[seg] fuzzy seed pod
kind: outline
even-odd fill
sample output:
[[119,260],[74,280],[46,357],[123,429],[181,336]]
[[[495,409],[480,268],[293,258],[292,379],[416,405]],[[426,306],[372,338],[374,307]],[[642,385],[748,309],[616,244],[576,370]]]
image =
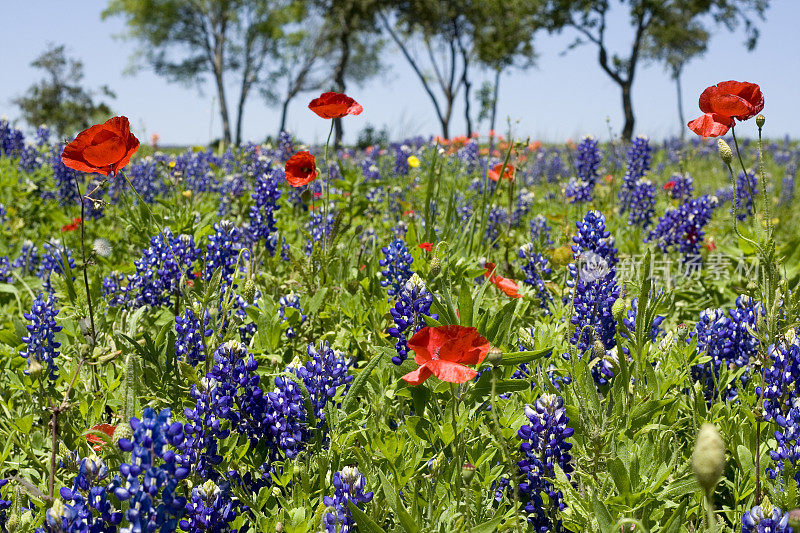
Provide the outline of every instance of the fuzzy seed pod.
[[598,359],[603,359],[606,354],[606,350],[604,344],[599,340],[595,340],[593,344],[593,356]]
[[244,285],[242,295],[248,303],[253,303],[256,295],[256,285],[252,279],[247,279]]
[[682,323],[677,326],[677,334],[678,338],[682,341],[686,341],[688,337],[689,333],[689,327],[686,323]]
[[120,439],[131,439],[133,436],[133,430],[127,422],[124,422],[117,425],[113,433],[112,438],[114,443],[118,443]]
[[430,263],[430,274],[432,278],[438,276],[441,271],[442,266],[442,262],[440,258],[434,257]]
[[718,140],[718,146],[719,154],[722,160],[726,165],[730,165],[732,161],[733,156],[732,151],[729,145],[720,137]]
[[627,308],[627,302],[622,298],[617,298],[614,303],[612,307],[612,314],[615,319],[618,323],[622,323],[622,322],[625,317],[625,312]]
[[725,465],[725,446],[717,429],[713,424],[705,423],[698,433],[696,444],[692,457],[692,466],[696,479],[705,492],[712,492],[722,476]]

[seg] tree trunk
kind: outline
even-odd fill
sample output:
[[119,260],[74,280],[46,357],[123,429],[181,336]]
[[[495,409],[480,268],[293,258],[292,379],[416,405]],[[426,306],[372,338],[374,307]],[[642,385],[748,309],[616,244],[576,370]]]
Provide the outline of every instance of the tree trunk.
[[226,145],[231,143],[231,132],[230,123],[225,92],[224,83],[221,70],[215,69],[215,80],[219,98],[220,106],[220,110],[223,132],[223,139]]
[[467,68],[467,64],[465,59],[464,69],[462,77],[462,82],[465,89],[465,110],[466,132],[466,136],[469,137],[473,134],[473,126],[471,116],[471,109],[470,98],[471,82],[468,81]]
[[277,138],[279,138],[281,133],[285,131],[286,120],[287,118],[288,108],[291,98],[292,97],[287,97],[284,101],[282,105],[280,124]]
[[633,113],[631,95],[631,82],[629,81],[622,84],[622,101],[625,120],[622,132],[622,137],[624,141],[630,142],[633,135],[635,119]]
[[494,88],[494,92],[493,96],[492,105],[490,125],[490,131],[495,131],[496,118],[497,106],[499,94],[499,82],[501,73],[501,69],[497,69],[495,73]]
[[236,125],[235,142],[237,146],[241,145],[242,139],[241,134],[242,130],[243,114],[246,99],[249,88],[246,83],[243,82],[238,103],[237,110],[237,118]]
[[686,123],[683,111],[682,100],[681,75],[680,70],[676,70],[674,78],[676,82],[677,96],[678,113],[680,124],[680,134],[681,140],[685,138],[686,127]]
[[[343,26],[340,35],[340,42],[341,54],[336,68],[334,74],[334,81],[338,92],[344,93],[346,89],[345,78],[345,74],[350,55],[350,30]],[[334,146],[337,150],[341,147],[343,136],[343,128],[341,119],[334,119]]]

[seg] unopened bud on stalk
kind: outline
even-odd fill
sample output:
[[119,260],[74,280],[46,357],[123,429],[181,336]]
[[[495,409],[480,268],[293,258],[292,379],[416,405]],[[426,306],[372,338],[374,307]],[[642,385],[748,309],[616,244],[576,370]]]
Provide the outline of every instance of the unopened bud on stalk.
[[243,296],[247,303],[253,303],[256,295],[256,287],[255,283],[252,279],[248,279],[245,283],[243,289]]
[[128,439],[130,440],[133,436],[133,430],[127,422],[122,422],[117,425],[113,432],[112,437],[114,443],[118,443],[120,439]]
[[43,366],[39,362],[39,361],[31,357],[29,361],[28,373],[32,376],[37,377],[41,374],[43,370]]
[[615,319],[619,323],[621,323],[625,317],[626,306],[627,308],[626,301],[622,298],[617,298],[614,303],[612,307],[612,314]]
[[438,257],[434,257],[430,263],[430,275],[435,278],[441,272],[442,264],[442,260]]
[[593,344],[593,355],[595,358],[602,359],[606,356],[606,349],[601,340],[595,340]]
[[720,480],[725,466],[725,446],[719,433],[713,424],[706,423],[700,428],[692,458],[692,467],[697,481],[706,493],[711,492]]
[[677,334],[678,338],[682,341],[686,341],[688,337],[689,333],[689,327],[686,323],[682,323],[677,326]]
[[718,140],[718,148],[720,156],[722,160],[726,165],[730,165],[732,161],[733,156],[732,151],[729,145],[720,137]]
[[765,117],[763,114],[759,114],[756,118],[756,124],[758,128],[762,128],[764,125],[765,121]]
[[493,347],[489,350],[487,357],[487,361],[494,367],[498,367],[502,359],[502,352],[499,348]]
[[470,484],[474,477],[475,471],[475,466],[470,463],[465,463],[462,468],[462,478],[466,484]]

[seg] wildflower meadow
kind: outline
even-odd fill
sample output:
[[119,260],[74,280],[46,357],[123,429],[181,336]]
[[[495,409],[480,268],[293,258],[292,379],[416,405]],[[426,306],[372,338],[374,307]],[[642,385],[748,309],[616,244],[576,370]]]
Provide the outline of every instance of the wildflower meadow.
[[272,143],[165,149],[143,140],[125,115],[110,117],[62,141],[45,126],[31,133],[0,122],[0,532],[474,532],[800,532],[800,239],[794,195],[800,144],[769,136],[768,95],[754,82],[708,80],[686,140],[633,137],[631,141],[588,136],[564,143],[540,143],[508,131],[457,137],[418,137],[354,148],[331,141],[335,123],[357,124],[366,108],[345,93],[325,92],[304,104],[304,119],[331,129],[326,144],[305,145],[285,131]]

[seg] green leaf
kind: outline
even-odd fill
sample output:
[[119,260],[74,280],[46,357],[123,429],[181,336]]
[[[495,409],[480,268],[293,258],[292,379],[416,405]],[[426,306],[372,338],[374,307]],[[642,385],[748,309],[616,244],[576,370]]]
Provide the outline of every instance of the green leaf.
[[365,385],[369,376],[376,367],[377,367],[384,355],[379,354],[375,354],[366,365],[359,373],[353,381],[342,403],[341,408],[345,413],[349,412],[352,405],[355,403],[358,396]]
[[490,323],[486,331],[486,338],[494,345],[500,344],[498,338],[501,326],[505,326],[506,333],[510,327],[512,318],[516,309],[518,299],[513,299],[512,301],[506,304]]
[[470,529],[468,533],[492,533],[497,531],[497,527],[504,517],[500,516],[478,525]]
[[547,356],[552,352],[553,347],[549,347],[544,349],[532,351],[521,351],[504,353],[502,358],[500,364],[504,366],[518,366],[521,364],[525,364],[530,363],[542,357]]
[[459,297],[458,306],[460,318],[460,325],[469,327],[473,326],[473,304],[471,292],[471,288],[469,283],[463,283],[461,286],[461,291]]
[[355,505],[354,501],[348,501],[349,508],[352,516],[355,520],[359,532],[364,533],[387,533],[376,522]]
[[610,532],[612,528],[613,519],[608,509],[604,503],[599,500],[595,494],[592,494],[592,501],[595,517],[597,520],[600,532],[605,533]]

